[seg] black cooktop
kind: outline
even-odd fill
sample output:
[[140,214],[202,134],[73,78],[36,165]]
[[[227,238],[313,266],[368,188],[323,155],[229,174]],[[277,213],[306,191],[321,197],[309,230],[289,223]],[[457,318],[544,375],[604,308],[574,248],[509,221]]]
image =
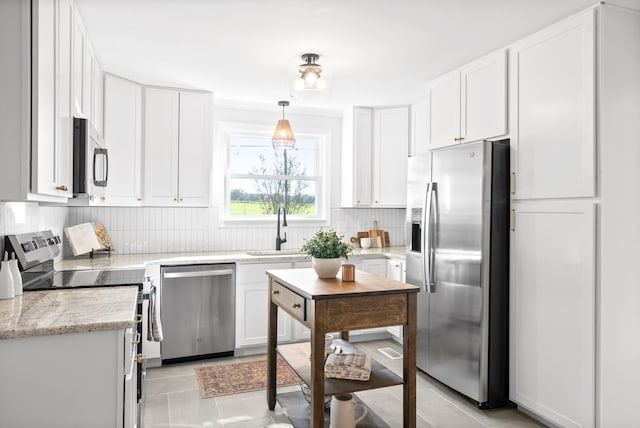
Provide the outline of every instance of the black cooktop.
[[23,287],[25,292],[26,291],[79,288],[100,287],[116,286],[123,285],[142,285],[144,278],[144,269],[122,269],[120,270],[89,270],[67,271],[50,271],[46,273],[42,272],[38,274],[29,275],[27,272],[23,272]]

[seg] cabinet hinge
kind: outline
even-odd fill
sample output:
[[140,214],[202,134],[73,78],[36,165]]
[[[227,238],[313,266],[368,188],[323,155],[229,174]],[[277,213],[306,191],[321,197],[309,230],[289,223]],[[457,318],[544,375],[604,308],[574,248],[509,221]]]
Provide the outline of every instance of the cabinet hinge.
[[515,194],[515,173],[516,172],[512,171],[510,177],[510,192],[511,194]]
[[509,220],[509,227],[511,231],[515,231],[515,209],[511,209],[510,211]]

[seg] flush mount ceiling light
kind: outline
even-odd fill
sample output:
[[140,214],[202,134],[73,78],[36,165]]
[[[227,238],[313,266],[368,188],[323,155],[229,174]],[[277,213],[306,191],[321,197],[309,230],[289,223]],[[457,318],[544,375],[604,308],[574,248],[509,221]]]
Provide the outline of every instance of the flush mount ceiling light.
[[323,90],[327,88],[328,84],[326,77],[322,76],[322,66],[316,62],[319,58],[319,54],[309,53],[304,53],[301,57],[305,63],[301,64],[298,70],[300,74],[299,78],[296,80],[294,85],[296,90],[300,91],[307,90]]
[[278,121],[272,140],[272,145],[274,149],[293,149],[295,145],[295,137],[289,121],[285,119],[284,112],[284,108],[289,105],[289,101],[279,101],[277,105],[282,106],[283,112],[282,119]]

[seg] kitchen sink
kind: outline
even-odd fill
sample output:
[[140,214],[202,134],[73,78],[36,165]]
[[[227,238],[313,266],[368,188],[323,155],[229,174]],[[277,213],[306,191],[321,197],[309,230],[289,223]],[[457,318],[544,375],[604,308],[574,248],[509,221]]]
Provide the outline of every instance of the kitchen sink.
[[285,249],[283,250],[266,250],[246,251],[245,254],[252,256],[264,256],[287,255],[303,255],[299,249]]

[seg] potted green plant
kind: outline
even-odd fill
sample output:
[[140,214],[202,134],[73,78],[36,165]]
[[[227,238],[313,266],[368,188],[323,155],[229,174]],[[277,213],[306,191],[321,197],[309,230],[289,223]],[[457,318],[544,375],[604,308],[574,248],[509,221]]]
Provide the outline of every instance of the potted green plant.
[[334,229],[325,230],[321,228],[315,235],[307,240],[300,250],[312,257],[312,264],[319,278],[334,278],[337,274],[341,265],[341,258],[347,259],[353,250],[352,246],[343,240],[343,237],[338,235]]

